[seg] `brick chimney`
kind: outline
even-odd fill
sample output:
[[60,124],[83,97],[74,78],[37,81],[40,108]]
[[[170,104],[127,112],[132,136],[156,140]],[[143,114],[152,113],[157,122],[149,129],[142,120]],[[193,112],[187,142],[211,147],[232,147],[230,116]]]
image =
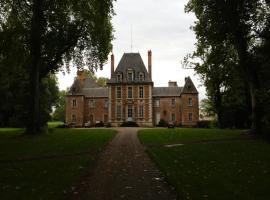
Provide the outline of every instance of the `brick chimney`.
[[79,80],[81,88],[82,87],[84,86],[85,78],[86,78],[85,73],[83,69],[82,70],[78,69],[77,72],[77,79]]
[[114,55],[112,52],[111,57],[111,78],[112,78],[114,71]]
[[168,87],[177,87],[178,86],[176,81],[171,81],[171,79],[168,83]]
[[152,80],[152,53],[150,49],[148,52],[148,71],[150,79]]

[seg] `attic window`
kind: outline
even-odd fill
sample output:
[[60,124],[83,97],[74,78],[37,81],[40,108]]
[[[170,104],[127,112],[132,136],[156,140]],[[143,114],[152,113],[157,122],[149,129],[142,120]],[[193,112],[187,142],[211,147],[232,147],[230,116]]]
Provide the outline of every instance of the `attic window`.
[[139,80],[142,81],[144,80],[144,73],[140,72],[139,75]]
[[134,73],[133,75],[133,70],[128,70],[127,75],[127,81],[133,81]]
[[119,73],[117,75],[117,82],[121,82],[122,80],[122,75],[123,74]]

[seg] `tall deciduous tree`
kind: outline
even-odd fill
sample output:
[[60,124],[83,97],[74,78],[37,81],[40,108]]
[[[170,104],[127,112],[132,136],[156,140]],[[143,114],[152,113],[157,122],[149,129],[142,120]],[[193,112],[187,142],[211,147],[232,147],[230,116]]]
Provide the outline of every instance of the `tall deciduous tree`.
[[[46,124],[46,120],[41,119],[42,111],[40,107],[42,103],[40,99],[42,86],[42,79],[46,77],[49,73],[54,73],[60,69],[64,65],[68,68],[71,61],[79,68],[85,65],[89,66],[89,68],[94,69],[101,67],[106,60],[107,56],[111,49],[112,31],[111,18],[113,14],[112,4],[114,0],[32,0],[28,1],[8,0],[2,0],[0,6],[0,43],[4,44],[9,53],[1,52],[0,59],[8,65],[12,65],[17,64],[21,65],[29,76],[29,90],[31,91],[28,123],[27,124],[27,132],[32,134],[39,133]],[[10,32],[13,32],[13,38],[9,38],[10,42],[6,40]],[[18,47],[12,45],[12,40],[18,41]]]
[[[226,63],[227,57],[217,52],[222,48],[227,52],[232,52],[234,56],[228,57],[229,61],[234,61],[235,65],[233,66],[235,70],[248,87],[251,99],[252,109],[252,126],[254,133],[260,133],[263,124],[262,121],[265,115],[264,110],[268,97],[262,98],[262,96],[265,92],[265,82],[263,70],[265,65],[269,67],[269,63],[266,62],[268,56],[258,51],[267,45],[266,33],[269,33],[269,22],[270,12],[269,1],[259,0],[250,1],[248,0],[208,0],[204,1],[196,0],[190,0],[186,7],[186,12],[194,12],[198,20],[195,24],[194,29],[198,40],[196,53],[193,56],[201,57],[204,62],[213,52],[218,53],[220,57],[220,61],[214,65],[220,73],[222,64]],[[224,80],[228,80],[229,76]],[[265,98],[265,102],[261,100]]]

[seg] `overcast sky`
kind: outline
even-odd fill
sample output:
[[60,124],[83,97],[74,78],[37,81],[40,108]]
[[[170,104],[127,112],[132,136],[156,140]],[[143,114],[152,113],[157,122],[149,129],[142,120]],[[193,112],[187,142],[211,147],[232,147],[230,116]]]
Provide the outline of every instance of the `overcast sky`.
[[[154,86],[167,86],[168,80],[177,81],[179,86],[183,86],[185,77],[190,76],[200,93],[200,99],[205,98],[205,89],[200,84],[199,77],[195,75],[194,71],[190,69],[183,69],[181,63],[185,55],[194,51],[195,38],[195,34],[190,30],[190,26],[195,22],[195,16],[191,13],[184,13],[184,7],[188,0],[119,0],[114,3],[114,9],[116,14],[113,18],[114,33],[113,50],[115,57],[115,65],[116,67],[124,52],[131,52],[131,26],[132,28],[132,40],[133,48],[132,52],[139,52],[143,59],[147,68],[147,51],[152,49],[152,60],[153,64],[152,69],[152,77],[154,82]],[[64,76],[61,74],[58,75],[59,79],[59,86],[61,90],[71,86],[77,71],[75,69],[69,74]],[[110,77],[110,59],[101,72],[97,70],[97,76]]]

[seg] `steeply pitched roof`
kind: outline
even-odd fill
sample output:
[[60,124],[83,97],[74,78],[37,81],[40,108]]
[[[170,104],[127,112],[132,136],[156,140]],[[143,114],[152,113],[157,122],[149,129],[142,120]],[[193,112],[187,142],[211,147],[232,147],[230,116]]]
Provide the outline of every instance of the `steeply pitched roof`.
[[183,88],[181,87],[154,87],[153,90],[152,96],[155,97],[165,97],[180,96],[181,93]]
[[83,88],[82,91],[83,95],[85,95],[85,97],[91,97],[89,98],[93,97],[91,98],[96,97],[108,97],[108,88],[102,87],[98,87],[100,88]]
[[[120,73],[123,75],[123,81],[121,82],[127,82],[127,73],[128,69],[132,69],[135,73],[135,78],[133,82],[146,82],[151,83],[152,81],[150,77],[142,59],[139,53],[124,53],[117,67],[108,83],[115,83],[117,82],[116,77],[117,79],[117,74]],[[144,73],[145,79],[144,77],[144,81],[140,81],[138,77],[138,75],[140,72]]]
[[84,88],[95,88],[99,87],[96,81],[91,77],[86,77],[84,83]]
[[182,93],[193,94],[198,94],[198,92],[190,77],[186,77],[185,79],[185,83]]

